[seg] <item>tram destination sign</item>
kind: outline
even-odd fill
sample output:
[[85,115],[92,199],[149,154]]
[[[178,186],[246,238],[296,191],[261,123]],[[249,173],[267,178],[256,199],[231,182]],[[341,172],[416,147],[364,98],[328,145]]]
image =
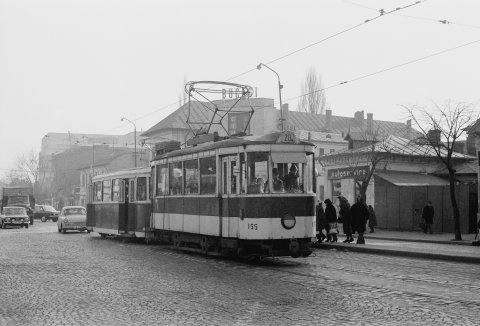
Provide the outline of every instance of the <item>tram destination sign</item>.
[[370,167],[368,166],[358,166],[360,167],[355,167],[341,168],[328,170],[328,179],[342,179],[355,178],[367,176],[370,171]]

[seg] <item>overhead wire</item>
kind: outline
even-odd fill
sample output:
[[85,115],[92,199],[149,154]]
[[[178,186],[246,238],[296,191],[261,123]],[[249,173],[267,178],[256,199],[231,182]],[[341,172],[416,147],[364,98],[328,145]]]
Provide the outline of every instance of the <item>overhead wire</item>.
[[287,99],[286,98],[286,102],[305,96],[318,92],[322,91],[350,83],[363,79],[379,74],[392,70],[408,65],[430,58],[436,56],[452,51],[468,46],[475,44],[480,42],[480,39],[479,39],[469,42],[453,47],[436,52],[422,57],[415,59],[399,64],[393,66],[360,76],[354,78],[349,80],[343,81],[337,84],[332,85],[327,87],[315,90],[311,92]]
[[[410,4],[390,10],[386,11],[382,9],[379,15],[365,20],[362,22],[335,33],[315,42],[309,44],[293,51],[287,53],[283,55],[272,60],[266,62],[266,64],[271,64],[281,60],[319,44],[336,37],[351,31],[376,20],[380,18],[399,11],[409,8],[428,1],[429,0],[419,0]],[[177,101],[145,114],[133,121],[140,120],[158,112],[173,106],[179,102]],[[230,81],[238,78],[254,71],[258,69],[253,68],[233,76],[224,81]]]

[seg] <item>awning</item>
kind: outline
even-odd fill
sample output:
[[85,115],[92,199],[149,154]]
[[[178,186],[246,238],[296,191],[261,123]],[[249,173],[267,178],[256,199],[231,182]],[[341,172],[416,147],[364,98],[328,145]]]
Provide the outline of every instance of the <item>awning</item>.
[[445,179],[430,175],[418,173],[395,172],[385,173],[379,173],[375,172],[375,175],[397,186],[445,186],[449,185],[449,181]]
[[302,152],[295,153],[281,152],[273,152],[271,153],[272,161],[275,163],[305,163],[307,162],[306,158],[306,154]]

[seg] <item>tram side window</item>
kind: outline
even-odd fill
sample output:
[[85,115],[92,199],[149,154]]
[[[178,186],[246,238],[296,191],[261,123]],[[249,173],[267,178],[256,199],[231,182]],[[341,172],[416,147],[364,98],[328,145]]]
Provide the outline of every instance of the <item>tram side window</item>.
[[214,194],[216,191],[216,157],[207,157],[205,158],[200,158],[200,190],[201,194]]
[[120,179],[113,179],[112,182],[112,201],[118,202],[119,200],[120,202]]
[[147,200],[147,181],[146,177],[138,177],[137,180],[137,192],[136,190],[137,201],[142,201]]
[[104,180],[103,183],[103,191],[102,200],[103,202],[107,202],[111,201],[111,180]]
[[94,200],[95,202],[99,202],[102,201],[102,182],[98,181],[94,183]]
[[185,193],[188,194],[198,194],[199,190],[198,183],[199,170],[198,169],[198,160],[196,159],[194,160],[185,161],[183,165],[184,169],[185,183]]
[[163,164],[161,165],[157,165],[156,170],[156,181],[157,179],[156,194],[158,196],[163,195],[167,195],[168,193],[168,168],[167,164]]
[[248,183],[247,192],[250,194],[255,194],[264,193],[267,188],[265,185],[268,178],[268,153],[262,153],[247,153],[248,173],[247,181]]
[[182,162],[178,162],[174,163],[170,163],[169,168],[170,193],[170,194],[175,195],[183,194],[182,193],[183,175]]

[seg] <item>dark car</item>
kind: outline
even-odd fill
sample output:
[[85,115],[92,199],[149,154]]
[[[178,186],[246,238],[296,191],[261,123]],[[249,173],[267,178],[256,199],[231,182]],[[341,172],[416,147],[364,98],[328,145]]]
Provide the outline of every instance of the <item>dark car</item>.
[[51,220],[55,223],[58,219],[59,213],[56,209],[49,205],[35,205],[34,218],[37,219],[41,219],[42,222],[46,222],[47,220]]
[[23,207],[17,207],[11,206],[13,207],[4,207],[0,216],[1,224],[1,228],[4,229],[8,226],[16,226],[28,228],[30,219],[25,208]]

